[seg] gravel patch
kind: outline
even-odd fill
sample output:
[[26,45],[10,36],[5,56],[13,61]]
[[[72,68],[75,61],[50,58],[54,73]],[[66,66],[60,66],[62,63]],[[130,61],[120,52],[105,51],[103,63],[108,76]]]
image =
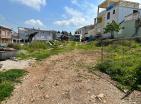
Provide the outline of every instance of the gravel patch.
[[0,71],[12,69],[25,69],[32,65],[32,63],[36,62],[33,60],[16,60],[18,61],[11,60],[8,60],[4,61],[0,61],[0,68],[1,66]]

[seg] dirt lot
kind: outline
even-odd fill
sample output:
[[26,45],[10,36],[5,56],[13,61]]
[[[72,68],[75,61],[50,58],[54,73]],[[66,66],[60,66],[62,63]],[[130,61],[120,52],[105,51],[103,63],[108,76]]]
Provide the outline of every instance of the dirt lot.
[[141,104],[140,99],[141,95],[140,92],[134,92],[130,97],[123,100],[120,99],[124,96],[124,93],[119,90],[106,79],[101,78],[93,74],[89,73],[88,72],[88,66],[90,66],[96,64],[97,60],[99,57],[99,52],[75,52],[71,53],[68,53],[60,55],[53,56],[37,64],[33,64],[32,67],[31,67],[27,69],[29,73],[23,80],[23,83],[18,85],[13,93],[13,96],[12,96],[6,101],[1,104]]

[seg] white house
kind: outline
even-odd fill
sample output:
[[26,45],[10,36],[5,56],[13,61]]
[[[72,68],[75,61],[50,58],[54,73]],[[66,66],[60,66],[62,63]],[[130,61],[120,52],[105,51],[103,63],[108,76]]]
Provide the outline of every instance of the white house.
[[94,28],[94,25],[89,25],[82,27],[76,30],[75,33],[76,34],[80,34],[84,36],[84,35],[88,34],[88,31]]
[[[101,3],[98,7],[98,11],[96,20],[95,21],[95,27],[94,31],[95,30],[94,32],[97,34],[103,34],[104,30],[103,28],[108,24],[106,23],[109,23],[113,21],[113,20],[118,23],[120,24],[124,23],[126,18],[130,15],[133,14],[140,13],[140,11],[141,11],[139,7],[140,7],[140,4],[136,2],[132,2],[123,0],[105,0],[105,1]],[[101,7],[103,9],[105,9],[100,12]]]

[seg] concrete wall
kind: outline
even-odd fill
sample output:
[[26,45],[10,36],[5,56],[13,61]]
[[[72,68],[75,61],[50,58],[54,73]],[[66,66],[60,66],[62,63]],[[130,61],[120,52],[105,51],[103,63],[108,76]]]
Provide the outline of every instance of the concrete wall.
[[[105,27],[107,23],[111,23],[113,20],[117,22],[117,23],[121,23],[125,18],[125,16],[127,16],[133,13],[133,10],[138,10],[135,8],[131,8],[125,7],[117,6],[111,9],[112,10],[107,11],[107,13],[110,12],[110,18],[111,19],[107,20],[107,14],[105,17]],[[113,14],[113,10],[115,10],[115,14]]]
[[125,16],[127,16],[133,13],[133,10],[138,10],[135,8],[121,7],[119,6],[118,8],[119,12],[118,19],[118,23],[121,23],[125,18]]
[[[107,11],[107,12],[105,16],[105,25],[106,27],[107,23],[111,23],[114,19],[115,22],[119,22],[118,21],[119,10],[117,6],[113,7],[111,10]],[[107,20],[107,15],[110,11],[110,19]],[[115,14],[113,14],[113,12],[115,9]]]
[[131,21],[127,21],[121,24],[121,28],[122,27],[125,29],[121,29],[120,32],[115,36],[118,37],[132,37],[134,35],[135,31],[135,20],[129,20]]
[[135,25],[135,20],[131,20],[127,21],[121,24],[121,27],[124,27],[124,29],[121,29],[119,33],[115,33],[115,37],[118,38],[116,37],[121,38],[125,38],[131,37],[135,36],[133,37],[139,37],[140,36],[141,38],[141,26],[138,31],[139,32],[134,36],[134,35],[136,30]]
[[37,33],[33,39],[34,40],[47,40],[45,41],[53,40],[53,38],[54,36],[52,35],[57,35],[52,32],[50,32],[46,31],[48,32],[40,31],[41,32]]

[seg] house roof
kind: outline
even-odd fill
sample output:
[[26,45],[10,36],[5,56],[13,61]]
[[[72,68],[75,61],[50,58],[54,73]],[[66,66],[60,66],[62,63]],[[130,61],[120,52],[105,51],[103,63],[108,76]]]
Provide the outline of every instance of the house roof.
[[11,31],[13,30],[9,28],[4,26],[0,26],[0,29],[5,29]]

